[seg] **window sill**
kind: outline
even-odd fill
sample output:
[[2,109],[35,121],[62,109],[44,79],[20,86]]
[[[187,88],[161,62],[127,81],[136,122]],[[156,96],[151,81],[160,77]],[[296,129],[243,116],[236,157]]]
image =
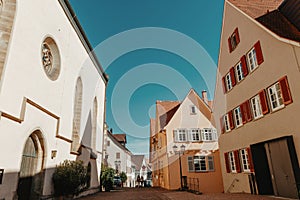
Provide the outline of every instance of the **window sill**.
[[274,113],[278,111],[283,109],[284,107],[285,109],[285,105],[284,104],[282,105],[281,106],[274,109],[271,108],[271,113]]
[[[258,69],[260,65],[257,65],[252,71],[249,67],[249,74],[253,73],[254,71]],[[248,64],[248,63],[247,62],[247,64]]]
[[260,119],[264,117],[263,113],[262,115],[255,118],[256,117],[253,117],[253,121],[259,120]]

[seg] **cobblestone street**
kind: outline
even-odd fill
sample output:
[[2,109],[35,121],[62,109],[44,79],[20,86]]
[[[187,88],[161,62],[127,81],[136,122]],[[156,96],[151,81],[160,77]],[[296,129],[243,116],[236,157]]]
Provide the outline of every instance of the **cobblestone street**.
[[85,197],[80,198],[80,200],[272,200],[285,199],[287,198],[282,198],[266,196],[257,195],[243,194],[206,194],[198,195],[187,192],[171,191],[166,190],[157,188],[125,188],[127,189],[108,192],[103,192],[93,195]]

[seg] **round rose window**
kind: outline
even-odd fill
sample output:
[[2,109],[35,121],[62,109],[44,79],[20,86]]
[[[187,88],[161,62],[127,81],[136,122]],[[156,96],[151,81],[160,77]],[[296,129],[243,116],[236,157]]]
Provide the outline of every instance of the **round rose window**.
[[60,71],[60,57],[58,48],[55,42],[52,38],[48,37],[43,41],[41,52],[42,58],[42,62],[44,70],[46,74],[50,79],[54,81],[55,80],[58,78]]

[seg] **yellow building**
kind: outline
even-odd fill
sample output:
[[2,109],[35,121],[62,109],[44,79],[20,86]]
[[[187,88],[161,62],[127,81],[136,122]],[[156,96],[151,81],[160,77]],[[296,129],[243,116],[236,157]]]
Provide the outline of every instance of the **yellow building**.
[[[211,119],[211,101],[207,101],[207,95],[204,90],[202,94],[203,98],[200,98],[196,92],[192,89],[182,102],[172,101],[156,101],[156,118],[150,120],[150,130],[151,134],[150,145],[150,161],[152,165],[152,176],[153,186],[157,186],[172,190],[182,188],[186,188],[197,191],[206,192],[222,192],[223,190],[218,147],[218,136],[216,130],[212,124]],[[179,150],[184,147],[184,151]]]

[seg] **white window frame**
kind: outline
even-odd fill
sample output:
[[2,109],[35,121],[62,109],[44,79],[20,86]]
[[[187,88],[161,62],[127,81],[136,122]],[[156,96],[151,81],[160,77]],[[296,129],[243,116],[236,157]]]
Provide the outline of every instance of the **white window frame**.
[[269,87],[268,90],[268,96],[272,111],[275,111],[284,107],[286,105],[284,105],[282,93],[281,88],[279,82],[276,82],[276,83]]
[[250,172],[250,165],[248,161],[249,161],[248,153],[246,149],[240,149],[239,151],[241,163],[243,172]]
[[234,153],[233,151],[232,151],[228,153],[229,163],[230,167],[230,171],[234,173],[236,173],[237,172],[236,167]]
[[225,114],[223,118],[224,122],[224,127],[226,132],[232,131],[231,130],[230,125],[229,116],[227,113],[226,116]]
[[244,79],[243,71],[242,67],[242,63],[240,62],[235,66],[235,70],[237,81],[240,82]]
[[191,128],[193,129],[189,129],[188,134],[189,132],[189,141],[194,142],[200,142],[201,140],[201,130],[197,128]]
[[196,106],[195,105],[191,105],[190,108],[190,113],[191,115],[195,115],[197,113],[196,110]]
[[188,140],[188,136],[187,132],[188,133],[187,129],[176,129],[178,130],[174,130],[174,138],[175,136],[174,141],[177,142],[187,142]]
[[[207,170],[206,161],[206,157],[204,156],[194,156],[194,168],[195,172],[206,172]],[[197,164],[199,165],[199,169],[196,170],[196,169],[195,165]],[[204,166],[203,164],[204,162]]]
[[258,66],[256,51],[254,47],[247,53],[247,60],[250,71],[251,72],[255,70]]
[[233,112],[235,125],[237,128],[243,125],[242,119],[242,115],[240,106],[239,106],[237,107],[233,110]]
[[227,91],[229,91],[233,88],[232,83],[230,72],[226,74],[225,79]]
[[203,141],[215,141],[216,139],[216,129],[212,128],[205,128],[201,129],[202,142]]
[[262,117],[263,116],[261,104],[260,100],[260,96],[258,95],[254,96],[256,97],[251,98],[250,103],[251,101],[251,107],[254,118],[254,119],[258,119]]

